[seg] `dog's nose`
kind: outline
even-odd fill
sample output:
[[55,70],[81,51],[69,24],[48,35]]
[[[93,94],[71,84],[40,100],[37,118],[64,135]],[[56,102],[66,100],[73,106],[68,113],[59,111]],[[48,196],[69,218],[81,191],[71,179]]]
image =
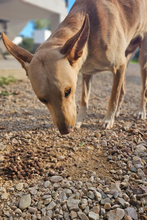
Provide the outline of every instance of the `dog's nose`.
[[69,134],[72,130],[72,126],[70,126],[68,127],[63,129],[59,129],[59,130],[62,135]]

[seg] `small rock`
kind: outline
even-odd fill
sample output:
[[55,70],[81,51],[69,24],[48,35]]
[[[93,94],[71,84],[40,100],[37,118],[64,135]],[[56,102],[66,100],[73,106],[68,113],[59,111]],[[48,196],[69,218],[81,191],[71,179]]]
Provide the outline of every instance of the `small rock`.
[[87,195],[90,199],[94,199],[95,196],[93,192],[91,191],[90,190],[87,194]]
[[101,204],[104,205],[106,203],[110,203],[111,205],[111,200],[108,198],[103,199],[101,200]]
[[44,201],[44,205],[47,205],[51,202],[52,198],[50,198],[52,197],[48,198],[45,200]]
[[100,202],[102,200],[102,196],[99,192],[95,191],[94,190],[94,195],[95,193],[96,200]]
[[45,180],[44,185],[45,188],[49,187],[50,183],[50,181],[46,181]]
[[144,152],[146,151],[146,146],[145,148],[144,144],[141,144],[137,146],[136,145],[135,154],[139,154],[139,155]]
[[88,217],[82,212],[78,212],[78,215],[81,220],[88,220]]
[[125,209],[126,216],[127,215],[128,215],[135,220],[138,220],[138,217],[136,211],[133,207],[129,207]]
[[91,210],[92,211],[97,214],[99,214],[100,210],[100,206],[98,205],[94,206],[93,206]]
[[64,179],[63,178],[62,176],[52,176],[50,179],[50,181],[54,183],[60,182]]
[[71,219],[77,218],[77,213],[75,211],[71,211],[70,213]]
[[56,203],[53,201],[45,208],[48,210],[52,210],[56,207]]
[[1,142],[0,145],[0,151],[3,151],[6,147],[6,145],[3,145]]
[[9,194],[8,193],[4,193],[1,195],[1,199],[4,200],[8,199]]
[[126,215],[124,219],[127,220],[132,220],[132,218],[130,216]]
[[67,205],[70,211],[72,210],[75,211],[79,211],[79,207],[78,206],[80,202],[80,200],[69,198],[67,201]]
[[114,210],[112,210],[107,213],[107,216],[108,220],[115,220],[113,219],[118,220],[124,219],[123,218],[125,215],[125,213],[123,209],[117,208]]
[[0,162],[3,162],[4,160],[4,156],[2,155],[0,155]]
[[29,207],[28,210],[28,212],[33,214],[37,212],[37,209],[33,207]]
[[40,219],[43,220],[51,220],[51,218],[47,216],[44,216]]
[[117,201],[124,207],[126,201],[122,198],[118,198]]
[[30,206],[31,202],[31,196],[32,195],[28,194],[23,196],[20,198],[19,204],[19,208],[22,210],[24,210],[26,208]]
[[89,219],[94,220],[99,220],[99,214],[93,213],[95,212],[90,211],[88,215],[89,217]]
[[110,210],[111,208],[111,204],[109,203],[105,203],[104,208],[106,210]]
[[20,191],[23,189],[23,183],[19,183],[16,185],[16,189]]
[[15,213],[20,214],[22,214],[22,212],[18,207],[15,211]]

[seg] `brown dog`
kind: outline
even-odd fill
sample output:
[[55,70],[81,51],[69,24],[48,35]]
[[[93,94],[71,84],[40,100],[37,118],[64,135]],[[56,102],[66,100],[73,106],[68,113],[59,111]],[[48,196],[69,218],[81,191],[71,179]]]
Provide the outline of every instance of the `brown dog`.
[[103,127],[110,128],[113,126],[115,115],[119,116],[119,111],[124,93],[124,88],[123,81],[126,68],[128,62],[138,46],[140,46],[140,60],[143,89],[142,93],[140,106],[137,115],[138,118],[146,119],[146,109],[145,109],[147,94],[147,6],[147,0],[76,0],[76,1],[65,20],[61,23],[56,31],[51,35],[49,39],[40,46],[34,55],[14,44],[2,33],[2,38],[6,47],[11,54],[19,61],[29,77],[33,88],[37,96],[47,107],[50,111],[53,118],[54,123],[62,134],[66,134],[70,132],[71,128],[75,126],[76,118],[75,89],[76,90],[77,75],[79,71],[83,73],[83,85],[81,107],[77,119],[77,124],[80,128],[86,113],[90,91],[92,75],[98,72],[110,70],[113,74],[113,84],[107,113],[103,122]]

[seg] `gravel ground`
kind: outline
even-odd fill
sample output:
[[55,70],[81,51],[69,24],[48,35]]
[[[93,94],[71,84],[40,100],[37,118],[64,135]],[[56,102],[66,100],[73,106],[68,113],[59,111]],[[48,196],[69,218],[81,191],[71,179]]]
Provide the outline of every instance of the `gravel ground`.
[[[10,219],[11,220],[34,219],[48,220],[53,219],[77,220],[79,219],[86,220],[90,219],[95,220],[107,219],[108,220],[119,220],[123,219],[128,220],[147,220],[147,125],[146,121],[136,120],[134,114],[139,104],[141,88],[141,81],[139,71],[139,66],[135,64],[130,64],[127,73],[127,91],[123,105],[121,114],[115,122],[114,128],[110,130],[103,130],[100,125],[103,118],[106,112],[112,84],[112,73],[101,73],[94,76],[89,106],[86,119],[80,130],[75,130],[70,134],[66,136],[61,136],[53,124],[49,113],[45,106],[37,100],[28,81],[18,81],[7,86],[0,87],[0,93],[5,90],[9,96],[0,96],[0,201],[0,220]],[[79,76],[77,92],[77,106],[80,102],[81,86],[81,76]]]

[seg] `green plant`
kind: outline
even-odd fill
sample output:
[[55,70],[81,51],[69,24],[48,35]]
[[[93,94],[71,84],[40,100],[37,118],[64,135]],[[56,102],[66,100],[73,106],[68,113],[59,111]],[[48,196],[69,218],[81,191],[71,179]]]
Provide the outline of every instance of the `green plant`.
[[31,53],[33,52],[34,42],[33,38],[23,38],[22,42],[19,44],[19,46],[27,50]]
[[0,77],[0,86],[7,85],[12,82],[16,82],[17,80],[14,78],[16,77],[10,76],[6,77]]
[[1,93],[0,91],[0,96],[8,96],[12,94],[6,91],[2,91]]

